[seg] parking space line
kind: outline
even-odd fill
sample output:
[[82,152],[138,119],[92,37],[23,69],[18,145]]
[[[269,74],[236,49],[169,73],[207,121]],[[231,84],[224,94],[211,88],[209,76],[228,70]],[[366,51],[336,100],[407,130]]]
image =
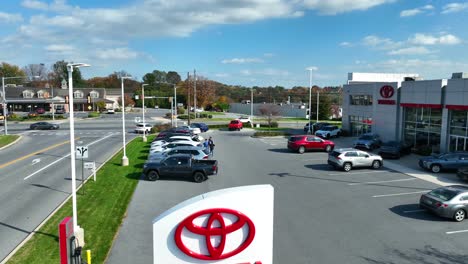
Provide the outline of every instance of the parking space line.
[[374,184],[383,183],[396,182],[409,181],[416,180],[416,178],[409,178],[405,179],[392,180],[382,181],[367,182],[357,183],[350,183],[347,185],[359,185]]
[[418,210],[413,210],[403,211],[403,213],[415,213],[420,212],[424,212],[427,210],[421,209],[416,209]]
[[351,173],[347,172],[337,173],[327,174],[331,176],[332,175],[349,175],[364,174],[379,173],[388,172],[392,172],[390,171],[370,171],[366,172],[357,172]]
[[451,231],[445,233],[447,234],[452,234],[463,233],[468,232],[468,230],[461,230],[457,231]]
[[432,190],[425,190],[421,191],[414,192],[400,193],[392,194],[376,195],[372,196],[373,198],[386,197],[395,196],[408,195],[412,194],[425,193],[430,191]]

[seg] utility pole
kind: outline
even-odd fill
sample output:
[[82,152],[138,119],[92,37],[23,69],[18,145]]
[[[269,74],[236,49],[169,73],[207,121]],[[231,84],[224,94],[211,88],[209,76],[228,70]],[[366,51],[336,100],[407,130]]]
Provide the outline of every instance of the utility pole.
[[197,79],[196,75],[196,71],[194,68],[194,106],[195,118],[197,118],[197,107],[196,86]]
[[187,92],[188,90],[187,103],[188,119],[188,124],[190,127],[191,122],[190,117],[190,93],[189,80],[190,76],[188,71],[187,74]]

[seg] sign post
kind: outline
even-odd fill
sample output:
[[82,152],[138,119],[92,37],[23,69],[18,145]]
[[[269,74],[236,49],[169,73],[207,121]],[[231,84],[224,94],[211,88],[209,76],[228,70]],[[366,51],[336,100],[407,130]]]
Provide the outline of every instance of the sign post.
[[88,152],[89,154],[88,147],[89,146],[77,146],[76,149],[76,156],[77,158],[81,158],[82,172],[81,178],[82,182],[82,192],[83,196],[85,194],[84,191],[84,158],[88,158]]
[[93,172],[94,181],[96,181],[96,169],[95,162],[85,162],[84,164],[84,168],[87,169],[92,170]]
[[273,263],[273,226],[274,204],[274,188],[270,185],[254,185],[224,189],[207,193],[194,197],[179,204],[160,215],[153,222],[153,264],[168,263],[187,263],[200,264],[204,263],[231,264],[250,264]]

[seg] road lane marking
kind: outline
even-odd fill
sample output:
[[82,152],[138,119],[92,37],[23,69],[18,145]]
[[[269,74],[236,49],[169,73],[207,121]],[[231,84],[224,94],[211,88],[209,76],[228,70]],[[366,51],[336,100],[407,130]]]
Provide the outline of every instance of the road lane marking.
[[[0,169],[4,168],[15,163],[33,156],[39,153],[43,153],[44,152],[58,147],[69,143],[70,142],[69,140],[61,143],[56,144],[38,151],[32,153],[19,158],[11,161],[4,164],[0,165]],[[78,139],[77,137],[76,139]]]
[[33,165],[40,162],[42,160],[40,158],[32,160],[32,165]]
[[457,231],[452,231],[446,232],[446,234],[450,234],[463,233],[468,232],[468,230],[461,230]]
[[385,183],[396,182],[409,181],[416,180],[416,178],[409,178],[407,179],[390,180],[384,181],[380,181],[368,182],[354,183],[350,183],[347,185],[361,185],[372,184]]
[[403,213],[412,213],[423,212],[427,211],[424,209],[416,209],[418,210],[413,210],[403,211]]
[[379,173],[388,172],[392,172],[390,171],[370,171],[368,172],[357,172],[351,173],[347,172],[337,173],[327,174],[330,175],[349,175],[364,174]]
[[[68,154],[63,157],[38,170],[24,178],[24,180],[26,180],[40,172],[53,165],[66,158],[70,156],[72,154]],[[109,137],[113,136],[113,134],[111,134],[104,137],[94,141],[88,144],[87,146],[90,146],[99,142]]]
[[425,193],[430,191],[432,190],[426,190],[422,191],[414,192],[400,193],[392,194],[376,195],[372,196],[373,198],[386,197],[395,196],[408,195],[412,194]]

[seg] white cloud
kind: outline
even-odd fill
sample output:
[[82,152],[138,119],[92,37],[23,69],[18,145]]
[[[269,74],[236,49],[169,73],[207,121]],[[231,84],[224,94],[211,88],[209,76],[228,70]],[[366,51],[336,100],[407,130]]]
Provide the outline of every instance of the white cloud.
[[453,3],[447,4],[443,7],[443,11],[440,13],[445,14],[459,12],[464,11],[462,10],[468,9],[468,3],[464,2],[466,3]]
[[400,12],[400,17],[408,17],[413,16],[424,13],[427,11],[432,10],[435,8],[431,5],[425,5],[425,6],[413,9],[404,10]]
[[24,20],[20,14],[13,14],[2,12],[0,12],[0,23],[11,23],[20,22]]
[[44,48],[46,51],[53,52],[66,52],[74,50],[74,47],[70,45],[66,45],[54,44],[53,45],[49,45]]
[[263,56],[269,58],[273,57],[276,55],[272,53],[264,53]]
[[453,45],[460,44],[461,40],[457,37],[451,34],[442,35],[438,37],[436,36],[419,33],[415,33],[413,37],[409,38],[408,42],[415,45],[438,45],[436,44],[445,45]]
[[46,10],[49,8],[48,4],[40,1],[34,0],[25,0],[23,1],[22,1],[21,5],[24,7],[32,9],[45,10]]
[[218,73],[214,75],[215,77],[220,78],[226,78],[230,76],[229,74],[225,73]]
[[395,2],[395,0],[304,0],[304,5],[308,8],[316,10],[320,13],[326,15],[335,15],[341,13],[349,12],[357,10],[366,10],[379,5]]
[[224,64],[238,64],[255,63],[262,63],[263,61],[262,59],[258,58],[235,58],[231,59],[225,59],[221,61]]
[[352,44],[349,42],[341,42],[339,45],[343,47],[350,47]]
[[393,50],[387,53],[390,55],[419,55],[428,54],[432,52],[425,47],[408,47],[406,48],[402,48],[397,50]]
[[138,57],[139,56],[138,52],[132,50],[126,47],[122,47],[124,48],[103,49],[99,50],[96,51],[96,56],[101,59],[106,60],[123,60],[134,59]]
[[381,38],[377,36],[373,35],[368,36],[364,37],[363,42],[364,45],[373,47],[374,48],[382,50],[386,50],[395,49],[400,47],[404,44],[401,42],[396,42],[388,38]]

